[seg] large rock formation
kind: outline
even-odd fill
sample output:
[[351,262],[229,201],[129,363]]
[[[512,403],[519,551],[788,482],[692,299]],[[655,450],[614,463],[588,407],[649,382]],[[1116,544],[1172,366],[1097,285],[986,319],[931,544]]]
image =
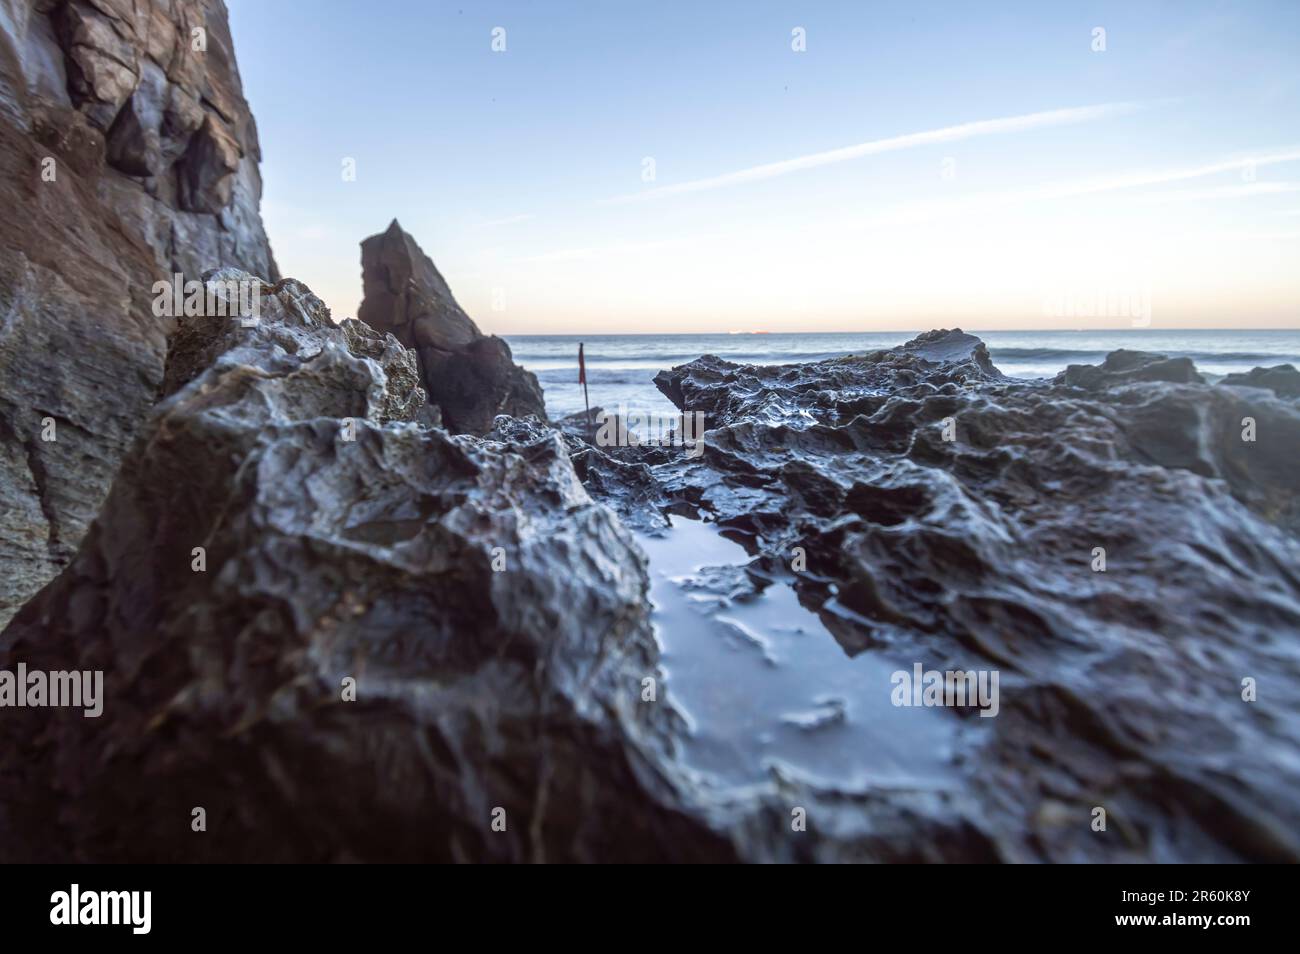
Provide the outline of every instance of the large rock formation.
[[0,239],[0,623],[66,563],[102,501],[121,457],[157,395],[172,318],[155,316],[153,283],[177,273],[197,279],[203,269],[230,264],[275,279],[276,267],[257,211],[261,188],[257,132],[242,93],[221,0],[0,0],[0,217],[6,224]]
[[697,791],[673,754],[684,727],[666,696],[645,697],[646,677],[661,677],[647,601],[644,559],[626,529],[578,483],[560,435],[535,420],[501,419],[506,432],[485,440],[420,425],[414,354],[356,321],[335,326],[318,298],[289,279],[264,294],[259,324],[188,318],[175,337],[167,369],[167,397],[153,410],[75,561],[0,634],[0,669],[104,671],[101,714],[87,719],[81,709],[10,708],[0,722],[0,861],[668,860],[944,858],[974,853],[970,839],[923,815],[907,829],[928,834],[910,844],[897,838],[909,799],[836,799],[819,810],[842,821],[837,838],[805,837],[791,831],[789,801],[818,811],[819,793],[796,783],[731,797]]
[[1293,365],[1284,364],[1267,368],[1255,367],[1249,372],[1226,375],[1219,383],[1223,385],[1265,388],[1274,392],[1277,396],[1285,398],[1300,398],[1300,373]]
[[[1288,382],[1286,369],[1252,374],[1241,386],[1206,385],[1188,362],[1118,351],[1100,367],[1073,367],[1054,382],[1016,381],[997,374],[978,340],[958,332],[933,332],[899,349],[802,365],[758,368],[707,357],[659,374],[657,384],[684,412],[705,414],[710,426],[698,460],[679,450],[583,447],[577,457],[591,491],[632,517],[649,502],[713,520],[752,554],[748,570],[761,587],[791,585],[851,657],[873,653],[902,670],[1001,671],[1001,708],[996,718],[952,719],[963,726],[953,805],[1004,859],[1045,860],[1300,860],[1300,571],[1300,407],[1261,386]],[[1109,813],[1105,833],[1091,827],[1097,807]],[[734,576],[711,599],[732,599]],[[837,731],[852,731],[856,716],[849,711]]]
[[[257,327],[205,318],[186,319],[174,340],[166,374],[169,396],[156,407],[73,565],[15,619],[2,638],[6,667],[106,669],[104,713],[5,710],[4,854],[11,858],[194,860],[498,859],[583,858],[624,845],[632,855],[656,852],[643,831],[656,827],[669,843],[682,826],[638,787],[642,743],[651,753],[667,734],[668,709],[636,704],[641,676],[655,665],[640,556],[614,517],[587,497],[553,431],[524,446],[485,442],[411,424],[423,403],[414,353],[354,320],[337,327],[310,291],[288,279],[266,293]],[[190,831],[191,810],[206,809],[207,835]],[[497,807],[505,808],[505,833],[491,825]]]
[[[8,709],[0,725],[0,861],[611,860],[691,861],[1297,860],[1300,662],[1291,638],[1300,627],[1295,452],[1300,443],[1300,408],[1261,389],[1129,374],[1160,359],[1115,360],[1127,370],[1034,384],[1001,376],[976,338],[941,331],[891,351],[797,366],[747,367],[705,357],[659,377],[683,411],[710,417],[702,456],[662,447],[588,447],[585,428],[504,416],[484,439],[424,425],[416,355],[357,320],[336,325],[309,289],[286,279],[263,294],[260,322],[187,318],[171,342],[162,391],[76,559],[0,633],[0,670],[103,670],[102,715],[85,719],[80,709]],[[791,586],[849,658],[874,653],[901,669],[1000,671],[1002,692],[995,719],[958,709],[916,714],[942,725],[943,746],[910,755],[943,771],[920,784],[802,771],[771,760],[738,784],[689,759],[694,733],[680,717],[651,626],[646,558],[622,524],[583,489],[578,474],[620,509],[689,511],[713,520],[752,554],[747,567],[699,567],[677,581],[700,614],[717,605],[736,618],[768,588]],[[840,746],[866,714],[834,700],[788,717],[812,748]],[[725,730],[741,737],[756,727],[735,718]],[[732,669],[712,674],[725,696]],[[882,753],[855,752],[870,767]]]
[[514,364],[508,343],[495,336],[485,336],[458,304],[433,262],[394,219],[386,231],[365,239],[361,244],[364,299],[358,312],[359,319],[377,330],[394,334],[405,346],[415,349],[419,355],[424,384],[430,401],[441,409],[443,423],[453,432],[482,434],[491,429],[495,415],[546,417],[542,392],[535,375]]

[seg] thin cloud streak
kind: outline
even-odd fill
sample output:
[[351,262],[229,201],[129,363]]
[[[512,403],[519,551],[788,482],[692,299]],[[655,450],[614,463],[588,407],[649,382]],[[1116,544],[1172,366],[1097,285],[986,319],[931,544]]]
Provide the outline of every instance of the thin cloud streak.
[[894,151],[985,136],[1019,132],[1052,126],[1089,122],[1127,114],[1155,105],[1149,102],[1119,102],[1054,110],[973,122],[867,142],[786,160],[765,164],[712,177],[664,186],[602,200],[602,204],[625,204],[690,193],[705,191],[764,180],[804,170]]
[[1208,232],[1197,233],[1202,239],[1240,241],[1247,242],[1279,242],[1294,241],[1300,238],[1300,231],[1276,231],[1272,232],[1260,231],[1226,231]]
[[[964,197],[911,203],[853,223],[840,229],[826,229],[822,225],[810,230],[824,235],[836,232],[845,236],[879,229],[922,224],[933,220],[973,214],[992,215],[1006,207],[1165,184],[1300,160],[1300,145],[1278,150],[1236,154],[1232,157],[1196,166],[1150,171],[1134,171],[1106,177],[1048,183],[1019,190],[975,193]],[[704,241],[727,241],[750,233],[726,230],[691,234],[643,242],[561,249],[520,258],[516,262],[533,264],[596,259],[614,253],[628,253],[683,246]],[[1297,187],[1291,182],[1277,183],[1255,183],[1218,187],[1194,193],[1190,190],[1165,194],[1183,199],[1191,197],[1225,197],[1288,192]],[[1144,201],[1163,197],[1159,192],[1141,197]],[[1300,210],[1287,210],[1278,215],[1297,215]],[[1287,237],[1279,232],[1267,238]]]
[[1200,166],[1149,172],[1130,173],[1122,176],[1089,180],[1057,186],[1048,186],[1035,190],[1027,190],[1022,194],[1031,198],[1058,198],[1120,190],[1141,186],[1157,185],[1209,176],[1227,172],[1253,170],[1258,167],[1300,160],[1300,148],[1288,148],[1277,152],[1246,154]]
[[1239,185],[1225,186],[1196,190],[1180,190],[1143,196],[1143,201],[1160,204],[1164,203],[1252,197],[1258,195],[1272,195],[1296,192],[1300,191],[1300,183],[1292,182],[1256,182]]
[[977,212],[995,212],[1007,206],[1077,197],[1178,182],[1231,172],[1252,171],[1261,167],[1300,160],[1300,147],[1291,147],[1277,151],[1245,154],[1203,165],[1154,171],[1133,172],[1114,176],[1045,184],[1020,190],[980,193],[953,200],[929,201],[915,204],[862,223],[863,227],[874,228],[893,225],[912,224],[927,220]]

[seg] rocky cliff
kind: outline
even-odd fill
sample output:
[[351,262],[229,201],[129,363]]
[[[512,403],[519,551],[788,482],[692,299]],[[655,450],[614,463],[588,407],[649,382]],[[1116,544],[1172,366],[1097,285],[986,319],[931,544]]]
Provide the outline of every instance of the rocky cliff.
[[257,131],[241,89],[223,3],[212,0],[0,0],[0,216],[5,223],[0,246],[0,623],[66,564],[103,499],[122,455],[156,399],[173,318],[155,313],[153,284],[177,273],[196,280],[204,269],[234,265],[274,281],[277,271],[258,212],[261,189]]
[[665,699],[644,700],[642,680],[656,675],[657,648],[649,623],[644,558],[612,512],[593,502],[578,482],[559,434],[531,421],[485,441],[414,423],[424,402],[413,353],[356,320],[334,325],[322,303],[299,283],[286,279],[264,293],[258,325],[187,318],[173,340],[166,397],[153,411],[75,561],[0,634],[0,668],[105,670],[101,714],[87,719],[80,709],[8,709],[0,723],[0,860],[162,861],[551,860],[735,858],[736,849],[683,800],[687,782],[670,753],[682,725]]
[[440,408],[442,421],[452,432],[482,434],[491,429],[496,415],[546,417],[542,392],[535,376],[515,364],[508,344],[498,337],[484,335],[457,302],[432,261],[394,219],[387,230],[362,241],[363,301],[357,314],[360,320],[383,332],[390,332],[419,355],[424,384],[431,403]]

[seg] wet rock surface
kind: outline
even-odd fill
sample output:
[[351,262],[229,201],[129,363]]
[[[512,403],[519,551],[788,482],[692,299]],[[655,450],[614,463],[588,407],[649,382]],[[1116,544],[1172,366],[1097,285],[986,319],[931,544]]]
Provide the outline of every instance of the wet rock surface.
[[[0,220],[0,430],[0,624],[68,562],[106,494],[118,464],[157,396],[173,319],[153,313],[154,283],[177,274],[197,280],[205,269],[232,265],[274,280],[276,268],[258,211],[261,188],[256,129],[242,94],[223,3],[216,0],[154,2],[5,0],[0,6]],[[201,30],[204,50],[196,50],[194,30]]]
[[363,299],[357,318],[374,328],[392,334],[419,354],[424,384],[431,403],[439,407],[445,425],[455,433],[483,434],[490,430],[497,415],[547,417],[537,377],[515,364],[508,344],[498,337],[484,335],[457,302],[432,261],[394,219],[387,230],[362,241]]
[[[13,621],[1,640],[9,666],[106,669],[104,713],[98,720],[59,710],[6,710],[4,721],[3,854],[12,859],[338,860],[391,859],[562,860],[608,855],[663,857],[669,844],[685,855],[709,853],[709,834],[672,811],[672,787],[656,774],[671,725],[669,709],[637,704],[640,680],[654,666],[642,558],[618,521],[582,490],[558,435],[543,428],[527,445],[481,441],[414,424],[424,395],[415,384],[415,354],[362,325],[335,326],[318,300],[294,281],[267,290],[258,326],[192,318],[178,331],[168,369],[169,395],[153,413],[72,566]],[[209,837],[189,833],[194,806],[206,808]],[[491,829],[495,807],[505,808],[506,832]],[[341,698],[345,678],[355,679],[355,703]],[[195,572],[193,547],[205,548],[206,569]]]
[[1300,372],[1293,365],[1285,364],[1267,368],[1257,367],[1246,373],[1230,374],[1223,377],[1219,383],[1223,385],[1265,388],[1274,392],[1278,397],[1289,398],[1300,398]]
[[[287,279],[263,291],[260,322],[188,318],[174,337],[165,397],[152,412],[71,566],[25,607],[0,636],[0,668],[104,671],[102,715],[86,719],[80,709],[7,709],[0,723],[0,859],[5,861],[706,860],[902,860],[988,854],[934,793],[847,793],[779,775],[742,791],[704,788],[676,755],[686,731],[665,687],[646,699],[646,678],[663,680],[649,614],[645,557],[617,518],[582,489],[561,435],[537,421],[502,418],[489,440],[423,426],[414,354],[357,322],[338,327],[308,289]],[[809,838],[790,829],[791,803],[840,825]],[[206,831],[192,832],[195,808],[203,808]]]
[[1088,365],[1071,365],[1055,378],[1055,383],[1090,390],[1095,390],[1138,381],[1165,381],[1175,383],[1204,383],[1204,379],[1197,373],[1193,362],[1187,357],[1168,358],[1162,355],[1122,349],[1109,353],[1100,366]]
[[[103,671],[102,715],[71,708],[4,708],[0,722],[0,861],[1300,861],[1300,406],[1300,375],[1289,364],[1207,382],[1190,360],[1123,350],[1041,382],[1002,376],[977,337],[940,329],[894,349],[800,365],[754,367],[705,356],[655,377],[665,396],[708,427],[701,449],[598,442],[585,415],[547,423],[538,382],[463,312],[432,262],[397,223],[363,243],[363,319],[336,323],[307,287],[279,277],[258,213],[260,153],[219,0],[0,0],[0,215],[11,225],[0,237],[0,627],[0,670]],[[212,282],[264,277],[259,320],[155,315],[153,282],[206,269]],[[917,667],[999,675],[995,706],[895,706],[893,676]]]
[[[898,349],[801,365],[754,368],[707,357],[659,374],[655,383],[684,412],[706,414],[710,428],[699,460],[657,449],[583,447],[589,489],[621,512],[658,497],[660,509],[704,517],[748,549],[748,571],[792,587],[850,658],[877,654],[899,670],[999,671],[1001,711],[985,720],[964,709],[943,712],[964,734],[952,765],[960,780],[945,794],[983,846],[1004,860],[1297,860],[1300,635],[1300,477],[1293,466],[1300,448],[1300,414],[1293,403],[1262,390],[1205,384],[1189,362],[1119,351],[1098,367],[1073,367],[1052,382],[1018,381],[998,374],[977,339],[959,332],[932,332]],[[847,737],[866,714],[850,707],[835,713]],[[1090,827],[1098,806],[1110,817],[1104,834]],[[1270,689],[1246,702],[1243,679]]]
[[[0,669],[104,670],[103,715],[89,720],[77,709],[8,709],[0,723],[0,860],[223,860],[1120,861],[1295,860],[1299,603],[1293,451],[1300,443],[1297,407],[1263,388],[1074,375],[1073,384],[1003,377],[973,336],[935,331],[897,349],[797,366],[750,368],[707,357],[659,375],[684,413],[709,417],[702,454],[678,446],[594,446],[584,414],[557,423],[500,414],[484,437],[450,434],[430,421],[416,353],[358,320],[336,324],[308,288],[287,279],[262,289],[259,320],[185,318],[172,339],[155,406],[73,562],[0,633]],[[914,667],[1000,674],[995,708],[895,706],[893,676]],[[204,808],[207,832],[190,831],[194,808]],[[251,275],[210,272],[214,287]]]

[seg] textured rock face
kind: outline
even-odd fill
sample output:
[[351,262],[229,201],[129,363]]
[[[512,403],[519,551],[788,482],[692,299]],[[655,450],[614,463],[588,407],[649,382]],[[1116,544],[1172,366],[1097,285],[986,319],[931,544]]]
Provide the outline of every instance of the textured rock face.
[[[649,829],[667,838],[687,828],[654,804],[654,779],[640,780],[669,711],[635,703],[642,673],[653,670],[654,644],[647,625],[642,560],[618,522],[584,493],[554,432],[542,431],[527,445],[488,443],[409,423],[422,405],[413,352],[357,323],[335,327],[311,292],[288,280],[266,293],[260,326],[248,329],[213,318],[188,319],[178,333],[167,371],[171,395],[157,407],[73,565],[14,621],[2,639],[9,663],[107,669],[104,715],[97,721],[47,710],[3,722],[6,752],[21,748],[22,782],[7,774],[5,852],[11,857],[345,859],[390,858],[561,859],[618,851],[654,856]],[[193,806],[205,806],[212,839],[189,834]],[[491,829],[494,807],[506,809],[507,834]],[[345,678],[356,679],[356,702],[343,701]],[[195,546],[205,547],[206,570],[193,570]],[[54,744],[23,746],[27,731]]]
[[470,317],[459,307],[441,273],[395,219],[386,231],[362,241],[363,301],[358,312],[359,319],[374,328],[394,334],[403,344],[418,351],[429,402],[440,407],[444,423],[452,432],[482,434],[491,429],[496,415],[546,417],[541,389],[534,375],[514,364],[508,344],[495,336],[484,336]]
[[1169,358],[1161,355],[1122,349],[1109,354],[1100,366],[1084,365],[1071,365],[1055,378],[1056,383],[1090,390],[1102,389],[1140,381],[1163,381],[1175,383],[1204,383],[1189,357]]
[[[849,654],[877,653],[899,668],[1001,672],[1001,708],[994,719],[950,717],[965,726],[952,809],[1004,859],[1085,860],[1300,860],[1300,718],[1300,572],[1300,473],[1300,410],[1263,389],[1204,385],[1194,368],[1156,356],[1117,352],[1101,367],[1072,368],[1053,383],[1016,381],[997,375],[976,339],[957,333],[932,333],[895,350],[792,367],[741,367],[709,356],[659,375],[660,388],[684,411],[703,411],[711,422],[702,459],[629,449],[583,448],[590,489],[622,511],[636,511],[654,479],[664,508],[691,508],[745,541],[756,578],[789,581]],[[1090,828],[1095,806],[1109,812],[1108,835]],[[1245,701],[1246,679],[1271,689]],[[806,555],[806,567],[792,568],[797,547]]]
[[274,280],[276,269],[257,209],[261,190],[255,125],[240,90],[223,3],[218,0],[72,0],[68,2],[0,1],[0,217],[8,224],[0,236],[0,556],[0,623],[66,563],[104,497],[118,462],[157,394],[172,319],[153,314],[153,283],[177,273],[196,279],[206,267],[237,266]]
[[1226,375],[1219,383],[1224,385],[1266,388],[1274,392],[1278,397],[1289,398],[1300,398],[1300,373],[1293,365],[1285,364],[1269,368],[1257,367],[1246,373]]
[[[945,799],[926,792],[841,792],[774,773],[771,783],[737,792],[702,788],[676,757],[685,729],[662,683],[647,699],[646,678],[663,680],[648,613],[645,559],[619,521],[582,489],[560,434],[535,419],[502,418],[486,440],[423,426],[414,353],[356,321],[336,326],[311,291],[288,279],[265,292],[257,326],[207,318],[184,319],[168,356],[165,399],[154,408],[74,562],[0,633],[0,668],[104,670],[102,715],[88,720],[79,709],[9,709],[0,725],[7,770],[0,774],[0,861],[699,860],[944,860],[994,857],[989,843],[960,819]],[[807,834],[791,828],[791,804],[819,820]],[[204,809],[205,832],[192,832],[196,807]]]
[[107,209],[123,220],[123,229],[144,241],[165,273],[180,272],[197,279],[204,269],[231,264],[272,280],[278,277],[258,211],[261,187],[256,126],[242,93],[224,5],[220,0],[5,0],[4,30],[0,34],[0,110],[15,128],[7,131],[36,140],[57,163],[93,180]]

